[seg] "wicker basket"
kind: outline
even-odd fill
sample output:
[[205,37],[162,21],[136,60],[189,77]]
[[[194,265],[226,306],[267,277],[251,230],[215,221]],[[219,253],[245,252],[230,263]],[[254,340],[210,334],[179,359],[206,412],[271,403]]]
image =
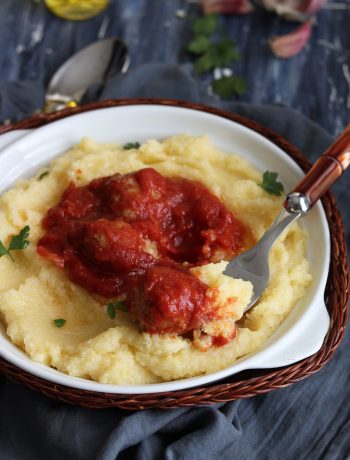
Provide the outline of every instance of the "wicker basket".
[[[154,408],[164,409],[200,405],[209,405],[214,403],[231,401],[240,398],[245,398],[269,392],[274,389],[285,387],[303,379],[320,370],[334,354],[343,336],[348,314],[349,284],[349,275],[347,251],[342,220],[332,194],[328,192],[322,200],[330,229],[332,254],[325,296],[326,305],[331,319],[330,328],[321,348],[316,354],[297,363],[281,368],[256,371],[247,371],[231,376],[220,382],[188,390],[151,394],[125,395],[94,392],[76,389],[55,384],[32,375],[0,358],[0,371],[8,377],[46,395],[68,403],[93,408],[116,407],[131,410]],[[65,117],[96,109],[126,105],[147,104],[158,104],[183,107],[215,114],[241,124],[261,134],[285,151],[306,171],[311,167],[310,163],[297,149],[271,130],[240,116],[197,104],[168,100],[144,99],[130,99],[128,100],[109,100],[51,114],[40,114],[15,124],[1,127],[0,134],[18,129],[30,129],[39,127]]]

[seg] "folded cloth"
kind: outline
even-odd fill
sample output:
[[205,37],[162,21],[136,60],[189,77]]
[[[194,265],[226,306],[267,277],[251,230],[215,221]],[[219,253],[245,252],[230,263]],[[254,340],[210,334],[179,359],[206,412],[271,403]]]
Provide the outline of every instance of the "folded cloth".
[[[348,333],[333,359],[317,374],[288,388],[274,391],[266,395],[211,407],[169,410],[150,410],[132,413],[116,409],[92,410],[71,406],[51,399],[5,379],[0,380],[0,460],[93,459],[107,460],[118,459],[232,459],[318,459],[341,460],[350,456],[350,404],[350,363],[348,352],[350,337]],[[101,99],[127,97],[154,97],[183,99],[217,106],[251,118],[277,131],[297,146],[312,160],[333,140],[326,132],[294,110],[275,106],[254,106],[237,103],[223,103],[209,95],[191,76],[187,67],[182,68],[158,64],[142,66],[109,81],[99,93]],[[43,92],[31,93],[26,102],[15,102],[15,110],[11,111],[10,97],[3,103],[3,95],[7,94],[6,83],[0,85],[0,118],[29,113],[42,100]],[[335,190],[343,209],[347,228],[350,228],[350,216],[346,206],[350,198],[350,192],[342,179]],[[95,96],[92,89],[85,96],[86,102]]]
[[43,84],[41,82],[33,81],[24,81],[4,82],[0,81],[0,122],[11,121],[17,121],[26,116],[30,115],[44,106],[45,100],[45,93]]

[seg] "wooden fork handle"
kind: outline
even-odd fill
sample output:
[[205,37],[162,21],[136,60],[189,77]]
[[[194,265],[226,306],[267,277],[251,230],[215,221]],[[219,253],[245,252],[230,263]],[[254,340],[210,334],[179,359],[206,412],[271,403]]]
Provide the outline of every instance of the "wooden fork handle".
[[301,182],[295,187],[293,191],[305,195],[310,201],[312,207],[317,201],[343,173],[350,163],[350,123],[343,132],[329,148],[324,153],[316,162]]

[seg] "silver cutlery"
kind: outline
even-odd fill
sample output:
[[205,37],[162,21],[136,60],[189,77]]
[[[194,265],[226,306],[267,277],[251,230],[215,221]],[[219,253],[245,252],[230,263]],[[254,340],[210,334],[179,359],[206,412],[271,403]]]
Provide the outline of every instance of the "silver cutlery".
[[86,90],[93,84],[104,82],[118,73],[123,73],[127,71],[130,61],[126,45],[120,39],[114,38],[108,38],[93,43],[79,51],[62,64],[56,72],[50,81],[47,89],[45,111],[51,112],[68,107],[74,107],[80,102]]
[[343,173],[350,163],[350,124],[316,162],[300,183],[295,187],[291,193],[287,194],[281,211],[275,222],[254,247],[230,261],[224,274],[234,278],[250,281],[253,286],[253,295],[245,311],[254,306],[268,285],[269,279],[269,270],[268,259],[270,251],[276,241],[283,231],[299,218],[306,215],[318,200]]

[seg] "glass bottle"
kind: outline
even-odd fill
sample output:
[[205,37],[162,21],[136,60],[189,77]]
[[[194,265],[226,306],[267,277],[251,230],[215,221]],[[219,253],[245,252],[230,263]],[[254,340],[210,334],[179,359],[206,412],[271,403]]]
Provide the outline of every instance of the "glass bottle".
[[101,12],[107,7],[109,0],[45,0],[45,2],[50,11],[56,15],[62,18],[70,20],[83,20],[88,19],[97,15]]

